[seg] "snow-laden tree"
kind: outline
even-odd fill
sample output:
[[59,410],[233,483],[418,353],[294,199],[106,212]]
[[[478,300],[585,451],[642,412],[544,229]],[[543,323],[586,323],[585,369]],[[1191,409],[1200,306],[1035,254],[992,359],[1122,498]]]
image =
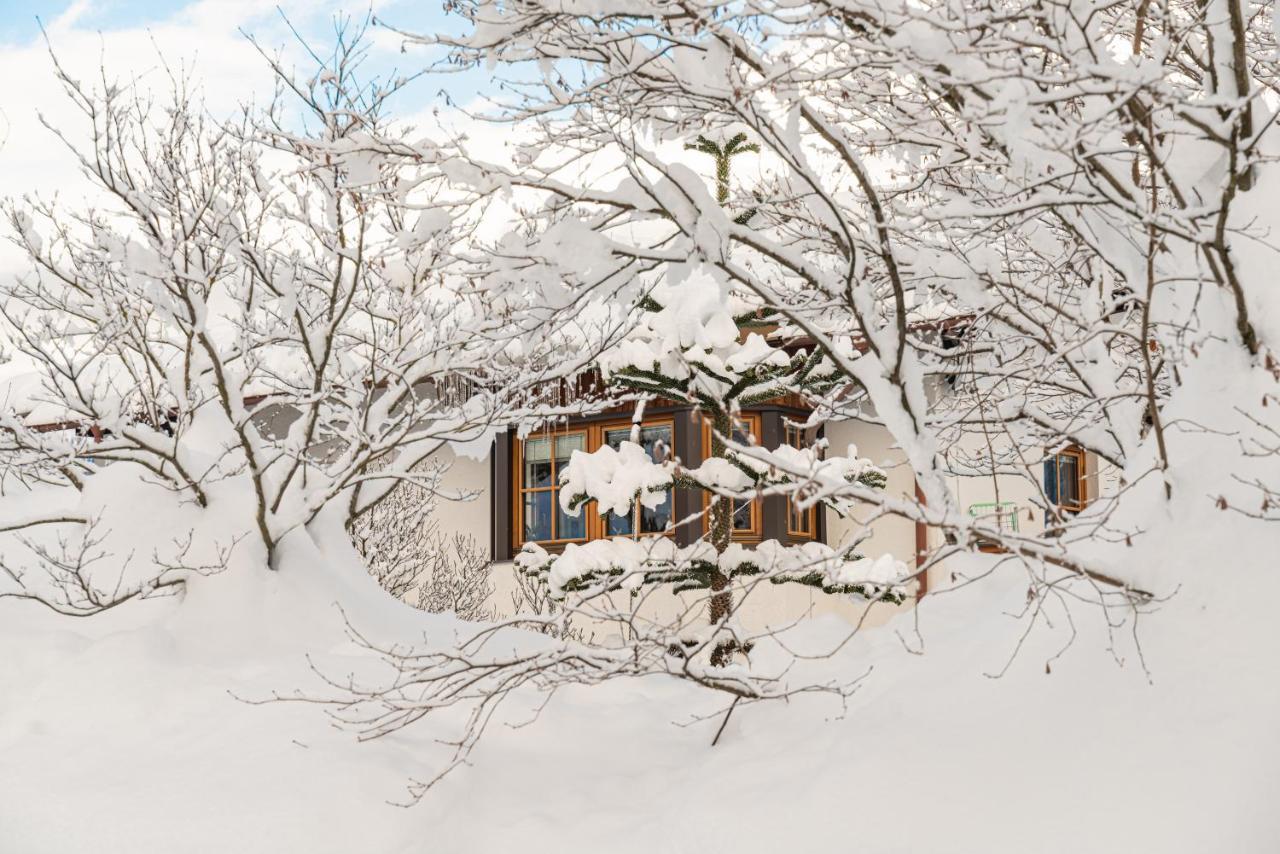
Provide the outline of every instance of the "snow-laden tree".
[[[424,141],[409,145],[384,110],[399,84],[361,81],[362,30],[345,29],[333,54],[305,78],[270,59],[281,89],[273,103],[227,122],[209,115],[181,77],[163,94],[104,78],[95,85],[56,71],[84,127],[49,129],[77,161],[96,192],[88,206],[37,197],[10,200],[5,207],[12,238],[30,259],[29,271],[0,283],[0,309],[15,363],[27,367],[21,398],[11,394],[0,417],[4,502],[24,509],[5,516],[7,583],[0,596],[30,596],[67,613],[87,613],[180,584],[186,570],[224,562],[232,545],[247,564],[279,568],[285,539],[320,524],[340,531],[375,508],[399,483],[439,500],[462,497],[441,489],[441,451],[460,442],[487,442],[492,429],[533,406],[530,389],[547,387],[591,355],[591,330],[566,312],[567,326],[530,290],[479,288],[465,273],[471,236],[488,200],[450,186],[444,175],[456,161],[450,149]],[[190,508],[190,525],[208,528],[193,548],[189,530],[155,530],[139,540],[94,548],[115,523],[173,506]],[[86,570],[83,554],[99,557]]]
[[[385,660],[393,675],[387,682],[332,677],[327,702],[338,722],[374,739],[436,710],[462,705],[470,709],[453,761],[433,777],[410,786],[415,799],[467,756],[504,700],[525,686],[550,693],[566,685],[590,685],[618,678],[658,675],[685,680],[728,696],[728,705],[784,699],[812,691],[846,697],[865,674],[792,678],[792,656],[772,640],[777,627],[741,625],[734,616],[749,598],[766,596],[773,584],[802,584],[867,603],[904,601],[913,587],[913,573],[892,554],[869,559],[856,552],[863,535],[833,547],[815,541],[793,546],[771,540],[752,546],[732,541],[733,518],[754,500],[780,494],[802,513],[822,502],[837,513],[851,512],[864,494],[879,493],[886,475],[852,448],[826,454],[825,441],[766,449],[742,427],[742,407],[791,395],[821,405],[849,388],[822,348],[801,346],[775,307],[731,285],[720,272],[696,261],[649,263],[609,251],[570,210],[543,207],[547,227],[505,237],[502,252],[523,252],[530,268],[559,276],[565,290],[593,300],[630,299],[628,331],[589,362],[610,389],[600,400],[635,402],[630,437],[588,453],[574,450],[560,472],[559,507],[569,517],[596,512],[614,536],[550,551],[529,542],[514,559],[529,609],[460,635],[455,644],[381,645],[353,625],[352,637]],[[698,411],[709,433],[710,455],[694,466],[644,436],[644,408],[652,400],[679,401]],[[638,506],[652,510],[670,501],[677,487],[703,494],[706,508],[685,521],[667,514],[666,530],[645,536],[636,525]],[[728,203],[731,159],[750,148],[741,136],[719,142],[703,137],[690,144],[717,161],[716,204]],[[670,534],[681,524],[698,523],[707,516],[706,534],[681,547]],[[507,633],[514,628],[539,630],[543,643],[516,642]],[[467,179],[489,184],[492,167],[479,163]],[[533,429],[557,413],[529,414],[518,424]],[[485,274],[486,281],[504,281],[508,269],[503,264]],[[842,344],[850,354],[858,347],[851,335]],[[768,641],[765,663],[753,650]]]
[[[923,570],[961,552],[991,549],[987,572],[1022,571],[1028,581],[1026,632],[1051,613],[1070,631],[1073,602],[1103,606],[1111,632],[1126,627],[1172,589],[1155,566],[1129,560],[1152,515],[1172,513],[1172,499],[1274,517],[1279,362],[1265,320],[1276,311],[1274,212],[1275,41],[1267,5],[1244,2],[938,0],[725,4],[695,0],[644,0],[608,6],[541,0],[459,0],[464,34],[415,37],[448,48],[448,66],[484,65],[510,74],[489,120],[510,125],[522,148],[516,166],[474,162],[474,183],[544,193],[546,204],[526,211],[524,248],[511,241],[505,263],[563,281],[565,302],[626,297],[641,327],[601,362],[610,378],[642,393],[695,400],[715,420],[721,472],[683,470],[677,459],[650,459],[636,440],[571,470],[562,501],[605,512],[652,500],[681,477],[720,496],[717,514],[758,490],[871,508],[862,521],[895,516],[926,526],[933,548]],[[627,618],[618,589],[652,580],[707,586],[714,602],[725,556],[705,541],[706,561],[629,541],[522,558],[574,607],[625,623],[629,633],[615,645],[555,645],[525,654],[497,654],[487,632],[446,653],[411,656],[385,649],[400,675],[396,687],[359,694],[345,711],[371,733],[385,732],[460,698],[476,703],[464,753],[508,690],[664,672],[754,699],[787,694],[779,682],[659,643],[678,624]],[[921,497],[911,501],[870,488],[856,476],[829,477],[734,438],[732,388],[739,379],[800,371],[789,357],[801,349],[821,367],[811,427],[828,418],[860,418],[885,425],[917,479]],[[1041,488],[1042,462],[1070,444],[1112,471],[1117,486],[1082,510],[1065,510]],[[956,493],[973,478],[1024,481],[1047,524],[1019,528],[968,514]],[[681,145],[725,154],[741,138],[759,148],[757,174],[736,193],[711,192]],[[1201,450],[1226,437],[1244,450],[1231,494],[1206,494],[1196,472]],[[756,320],[779,326],[768,338],[739,335]]]
[[[1031,6],[1009,0],[725,5],[684,0],[630,3],[601,14],[571,4],[469,0],[458,9],[474,26],[461,36],[423,38],[452,48],[451,63],[484,62],[511,69],[511,96],[489,116],[525,129],[528,166],[504,178],[550,193],[549,216],[575,216],[615,258],[712,268],[724,286],[774,310],[845,380],[819,411],[879,421],[890,431],[918,478],[923,502],[849,491],[887,513],[923,523],[947,539],[934,558],[995,543],[1027,570],[1033,588],[1051,593],[1061,572],[1081,577],[1091,596],[1133,603],[1123,559],[1087,546],[1099,537],[1118,542],[1137,532],[1107,527],[1131,486],[1159,481],[1166,499],[1178,486],[1169,447],[1169,410],[1187,424],[1238,436],[1255,460],[1276,446],[1259,402],[1272,397],[1277,360],[1256,319],[1273,304],[1265,279],[1275,248],[1267,206],[1276,94],[1273,23],[1262,4],[1071,0]],[[1059,514],[1050,495],[1041,498],[1048,534],[1008,529],[965,513],[954,495],[957,478],[1012,476],[1039,490],[1044,456],[1066,445],[1082,448],[1118,474],[1122,487],[1083,514]],[[759,150],[757,175],[726,209],[678,155],[677,145],[701,134],[718,146],[742,132]],[[1205,407],[1193,367],[1212,361],[1261,383],[1230,403]],[[1243,466],[1239,478],[1254,488],[1225,503],[1269,507],[1274,494]]]
[[[847,383],[821,349],[785,348],[771,336],[783,320],[772,307],[733,289],[722,274],[699,265],[669,265],[663,278],[639,300],[640,321],[618,346],[603,353],[598,363],[606,381],[640,398],[632,436],[616,445],[605,444],[591,454],[575,450],[561,475],[560,504],[566,514],[576,515],[588,507],[605,517],[629,519],[636,503],[652,509],[670,500],[673,487],[691,488],[709,494],[708,535],[689,548],[675,550],[662,536],[598,541],[581,546],[569,544],[559,556],[531,542],[516,560],[520,570],[543,579],[557,597],[614,583],[631,591],[650,584],[671,585],[674,591],[709,590],[708,620],[716,639],[693,636],[682,639],[685,649],[710,648],[710,662],[723,666],[743,645],[729,622],[735,607],[731,581],[760,575],[775,583],[803,583],[833,594],[851,594],[900,603],[910,580],[904,563],[887,556],[872,562],[855,553],[856,541],[834,549],[820,543],[786,546],[771,540],[754,547],[733,544],[734,514],[749,511],[750,500],[775,491],[788,494],[804,513],[827,490],[857,484],[870,490],[884,486],[885,474],[849,447],[849,455],[821,454],[821,446],[800,448],[785,444],[770,451],[755,444],[739,418],[743,407],[793,395],[805,400],[822,397]],[[710,455],[694,468],[674,458],[656,459],[640,440],[644,401],[653,398],[680,401],[694,406],[710,429]],[[729,202],[732,158],[755,149],[741,132],[721,144],[703,136],[688,146],[714,158],[717,203]],[[748,210],[733,219],[748,227],[755,211]],[[635,568],[636,554],[643,554],[642,569]],[[794,491],[802,484],[807,498]]]

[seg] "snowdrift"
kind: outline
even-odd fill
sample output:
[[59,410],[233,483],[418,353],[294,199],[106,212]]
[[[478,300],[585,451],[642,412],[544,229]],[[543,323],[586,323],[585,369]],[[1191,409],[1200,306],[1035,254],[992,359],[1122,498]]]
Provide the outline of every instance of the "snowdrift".
[[[330,675],[374,673],[345,636],[344,618],[376,638],[444,644],[467,625],[392,602],[368,578],[341,537],[300,535],[290,540],[278,573],[247,565],[191,582],[184,597],[136,603],[87,620],[54,616],[27,602],[0,602],[0,851],[21,854],[177,852],[653,852],[860,850],[874,852],[1260,852],[1280,850],[1280,818],[1270,803],[1280,752],[1280,689],[1272,675],[1278,645],[1271,610],[1279,592],[1267,528],[1237,513],[1205,513],[1201,496],[1152,523],[1133,568],[1163,579],[1164,602],[1152,613],[1109,630],[1100,608],[1071,600],[1028,603],[1025,583],[1010,565],[927,598],[916,612],[856,637],[832,660],[808,665],[869,673],[845,709],[827,698],[738,708],[716,747],[712,740],[723,699],[670,681],[625,682],[562,692],[537,716],[538,696],[514,696],[466,766],[443,779],[417,807],[401,808],[407,780],[439,770],[459,721],[444,714],[367,744],[330,725],[322,708],[305,702],[246,704],[279,693],[323,694],[309,663]],[[848,633],[847,625],[832,618],[803,625],[789,638],[797,649],[818,651]],[[983,557],[956,570],[976,577],[999,559]],[[1020,644],[1028,612],[1038,607],[1043,616]]]

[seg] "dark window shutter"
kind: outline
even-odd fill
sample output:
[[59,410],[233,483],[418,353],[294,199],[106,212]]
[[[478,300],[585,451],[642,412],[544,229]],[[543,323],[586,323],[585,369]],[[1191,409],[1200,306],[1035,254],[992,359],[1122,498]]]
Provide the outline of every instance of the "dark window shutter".
[[[683,465],[690,468],[697,467],[702,461],[701,424],[692,408],[673,413],[673,454],[678,457]],[[677,522],[688,519],[701,509],[702,491],[688,488],[677,488],[674,492],[674,506],[673,519]],[[701,521],[696,520],[676,527],[675,536],[676,544],[683,547],[690,545],[698,539],[701,529]]]
[[1044,460],[1044,488],[1047,499],[1052,504],[1056,505],[1060,503],[1060,492],[1058,480],[1057,461],[1056,455]]
[[[828,538],[826,514],[826,505],[820,502],[816,507],[815,520],[815,538],[818,542],[830,545]],[[825,439],[825,424],[817,429],[816,439]]]
[[512,520],[513,494],[512,471],[512,441],[511,430],[502,430],[495,438],[491,455],[490,490],[491,534],[491,556],[494,561],[510,560],[513,556],[512,541]]
[[[776,540],[784,543],[788,541],[787,527],[789,504],[787,497],[778,495],[765,497],[762,502],[762,540]],[[765,410],[760,413],[761,417],[761,430],[760,443],[767,450],[774,451],[785,441],[783,414],[777,410]]]

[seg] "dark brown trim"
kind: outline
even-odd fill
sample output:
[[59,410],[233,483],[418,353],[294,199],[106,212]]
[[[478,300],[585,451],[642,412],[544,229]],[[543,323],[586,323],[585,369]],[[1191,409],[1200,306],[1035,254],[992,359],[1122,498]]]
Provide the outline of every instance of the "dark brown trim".
[[[761,536],[764,540],[776,540],[781,543],[790,542],[791,538],[788,533],[789,502],[787,497],[782,495],[772,495],[764,498],[762,502],[762,513]],[[769,409],[760,412],[761,428],[760,443],[768,451],[775,451],[784,442],[783,416],[779,409]]]
[[[925,564],[928,558],[928,527],[923,521],[915,521],[915,567],[918,572]],[[928,591],[928,572],[920,572],[918,576],[917,600],[923,597]],[[916,499],[922,507],[926,505],[926,499],[919,485],[918,481],[914,481]]]
[[494,561],[504,561],[512,559],[512,484],[512,438],[510,430],[502,430],[495,438],[493,447],[490,478],[491,488],[491,554]]
[[65,421],[34,425],[29,425],[28,429],[38,433],[43,433],[60,431],[65,430],[78,430],[82,429],[85,423],[84,421]]
[[[701,464],[703,451],[700,426],[696,423],[693,409],[686,409],[673,413],[673,452],[685,468],[695,468]],[[682,520],[687,520],[701,509],[701,496],[698,490],[690,488],[677,488],[674,495],[673,518],[678,523]],[[678,546],[684,547],[694,544],[701,532],[701,524],[697,518],[683,524],[677,524],[675,539]]]
[[[815,508],[815,538],[819,543],[829,544],[826,510],[825,504],[819,503]],[[825,423],[818,428],[817,439],[824,439],[826,430]]]

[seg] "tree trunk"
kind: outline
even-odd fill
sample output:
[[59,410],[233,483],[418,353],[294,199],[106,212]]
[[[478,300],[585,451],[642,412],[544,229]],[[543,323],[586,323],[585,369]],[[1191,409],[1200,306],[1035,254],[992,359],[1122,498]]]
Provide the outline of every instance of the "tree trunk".
[[[715,550],[717,557],[725,552],[731,541],[734,504],[733,500],[720,497],[712,505],[710,512],[710,541]],[[712,592],[709,603],[709,621],[714,629],[720,626],[728,617],[733,607],[732,594],[728,589],[729,578],[717,569],[712,571],[710,588]],[[727,412],[719,411],[712,414],[711,458],[727,458],[726,447],[723,437],[732,436],[733,423]],[[715,666],[724,666],[730,661],[735,646],[730,642],[718,641],[712,652],[711,663]]]

